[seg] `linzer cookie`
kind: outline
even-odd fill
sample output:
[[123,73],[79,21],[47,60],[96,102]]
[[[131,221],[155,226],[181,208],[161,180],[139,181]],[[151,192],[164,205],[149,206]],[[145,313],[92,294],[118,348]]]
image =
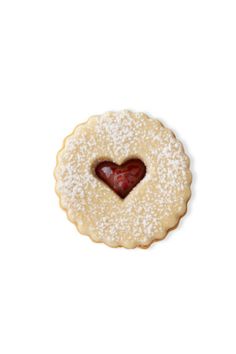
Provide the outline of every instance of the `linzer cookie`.
[[112,247],[122,246],[127,248],[142,247],[148,247],[153,241],[163,239],[171,228],[176,227],[180,219],[185,213],[190,195],[191,173],[189,167],[189,159],[186,155],[181,144],[170,130],[166,128],[157,120],[149,117],[142,113],[135,113],[128,111],[110,112],[89,118],[87,122],[76,127],[72,134],[65,139],[62,149],[58,153],[55,171],[56,189],[62,207],[67,213],[68,217],[77,227],[79,232],[88,236],[96,242],[102,242]]

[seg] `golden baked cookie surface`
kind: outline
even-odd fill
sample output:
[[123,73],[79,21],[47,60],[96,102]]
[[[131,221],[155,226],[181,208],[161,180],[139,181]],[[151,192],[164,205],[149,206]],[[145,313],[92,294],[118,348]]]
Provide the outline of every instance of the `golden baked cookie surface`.
[[[191,174],[189,168],[189,160],[184,151],[181,143],[175,138],[174,134],[157,120],[153,119],[142,113],[135,113],[128,111],[109,112],[99,116],[92,117],[85,123],[77,126],[72,134],[65,139],[63,147],[58,153],[57,164],[55,169],[56,189],[62,208],[66,210],[68,217],[77,227],[80,232],[89,236],[95,241],[104,243],[113,247],[121,246],[129,248],[133,248],[137,246],[146,247],[156,240],[163,239],[169,230],[176,226],[180,218],[186,211],[187,204],[190,194]],[[98,178],[94,172],[94,168],[100,161],[111,161],[119,165],[130,159],[140,159],[146,165],[146,175],[123,200],[110,188]]]

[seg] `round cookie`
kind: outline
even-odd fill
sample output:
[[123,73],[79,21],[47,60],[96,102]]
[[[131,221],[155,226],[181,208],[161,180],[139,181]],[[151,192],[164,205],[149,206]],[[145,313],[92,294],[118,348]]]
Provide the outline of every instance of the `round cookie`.
[[[62,147],[57,156],[57,164],[55,169],[56,191],[60,199],[61,206],[67,213],[69,220],[75,223],[80,233],[90,236],[92,240],[104,243],[112,247],[122,246],[127,248],[142,247],[148,247],[153,241],[163,239],[169,230],[174,228],[185,213],[190,195],[191,173],[189,167],[189,159],[186,155],[181,144],[170,130],[166,128],[157,120],[149,117],[143,113],[135,113],[128,111],[119,111],[91,117],[86,123],[78,125],[70,136],[66,138]],[[119,194],[118,187],[130,188],[127,193]]]

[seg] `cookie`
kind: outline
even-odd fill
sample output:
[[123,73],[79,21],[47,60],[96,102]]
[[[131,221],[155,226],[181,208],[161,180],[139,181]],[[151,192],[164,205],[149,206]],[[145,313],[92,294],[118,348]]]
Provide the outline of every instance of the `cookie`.
[[89,118],[87,122],[76,127],[72,134],[65,139],[63,146],[57,156],[57,164],[55,169],[56,191],[59,197],[61,206],[67,213],[69,220],[75,224],[79,232],[89,236],[93,241],[102,242],[112,247],[122,246],[128,248],[147,247],[154,241],[163,239],[167,234],[169,230],[176,227],[181,217],[185,214],[190,196],[191,174],[189,166],[189,159],[184,151],[182,144],[176,138],[172,131],[166,128],[156,119],[151,118],[143,113],[136,113],[124,110],[119,112],[109,112]]

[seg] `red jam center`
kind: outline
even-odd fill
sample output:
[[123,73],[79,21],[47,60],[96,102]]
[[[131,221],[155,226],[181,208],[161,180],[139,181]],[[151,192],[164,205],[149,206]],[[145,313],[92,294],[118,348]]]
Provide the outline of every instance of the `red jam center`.
[[124,199],[130,192],[144,177],[146,173],[146,167],[142,161],[138,159],[131,159],[121,164],[123,165],[118,165],[112,162],[108,161],[104,161],[98,164],[95,169],[95,172],[98,178],[99,178],[105,183],[115,192],[122,198]]

